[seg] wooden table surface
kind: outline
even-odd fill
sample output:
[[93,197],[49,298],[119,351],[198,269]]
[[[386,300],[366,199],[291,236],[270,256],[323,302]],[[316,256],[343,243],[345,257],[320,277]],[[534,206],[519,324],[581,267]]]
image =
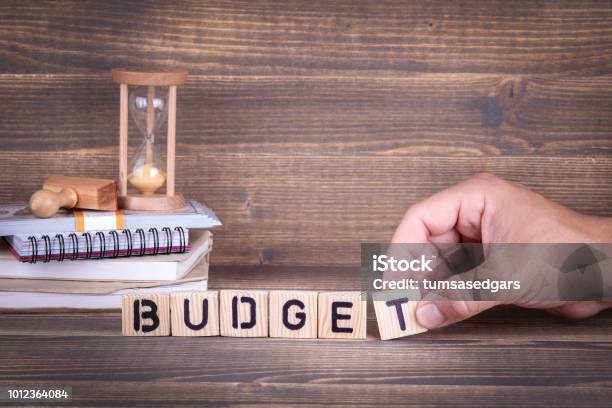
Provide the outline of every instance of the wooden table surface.
[[[129,1],[3,0],[0,11],[0,203],[25,202],[49,174],[117,178],[119,87],[111,81],[110,69],[122,66],[187,69],[191,77],[178,93],[177,142],[177,190],[189,198],[206,202],[225,223],[215,235],[211,287],[269,288],[356,289],[355,271],[346,266],[358,264],[360,242],[388,242],[406,207],[481,170],[522,184],[580,212],[612,217],[612,3],[608,0],[449,1],[361,0],[310,1],[234,0]],[[1,314],[0,319],[0,384],[70,384],[74,389],[76,405],[275,405],[474,405],[609,406],[612,399],[612,312],[585,321],[568,322],[542,312],[502,308],[445,329],[395,341],[381,342],[370,310],[368,341],[345,341],[208,338],[121,338],[119,313]],[[130,120],[131,153],[139,143],[139,133]]]
[[[448,328],[398,340],[380,342],[375,319],[369,306],[368,340],[359,341],[210,338],[121,338],[120,312],[80,313],[0,313],[0,386],[29,384],[70,385],[73,389],[73,404],[108,406],[155,406],[200,405],[223,406],[272,405],[417,406],[444,404],[455,406],[609,406],[612,398],[612,313],[608,312],[584,321],[566,321],[539,311],[502,307]],[[219,267],[212,270],[211,283],[212,288],[265,288],[358,289],[358,271],[352,268]]]

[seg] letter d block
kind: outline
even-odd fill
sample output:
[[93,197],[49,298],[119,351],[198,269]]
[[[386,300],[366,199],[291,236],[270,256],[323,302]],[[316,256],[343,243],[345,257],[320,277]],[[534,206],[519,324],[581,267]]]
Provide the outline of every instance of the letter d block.
[[170,294],[171,308],[172,336],[219,336],[219,296],[218,291],[202,291],[200,292],[178,292]]
[[409,300],[409,296],[385,296],[385,292],[380,292],[373,295],[373,302],[381,339],[385,340],[413,335],[427,331],[427,329],[418,323],[415,316],[417,301]]
[[318,337],[329,339],[365,339],[367,326],[367,302],[364,293],[363,298],[361,292],[324,292],[319,293],[318,304]]
[[270,337],[297,338],[317,338],[317,305],[318,293],[313,291],[270,291],[269,296],[270,322]]
[[220,293],[220,332],[221,336],[241,337],[268,337],[268,291],[246,290],[222,290]]
[[124,295],[122,299],[122,334],[125,336],[170,336],[170,304],[169,295],[163,294],[153,294],[151,295]]

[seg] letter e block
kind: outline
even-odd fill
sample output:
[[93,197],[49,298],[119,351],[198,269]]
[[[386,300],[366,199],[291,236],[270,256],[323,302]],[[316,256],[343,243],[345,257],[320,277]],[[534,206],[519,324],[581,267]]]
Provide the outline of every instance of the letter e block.
[[255,290],[222,290],[220,293],[220,336],[243,337],[268,337],[268,292]]
[[202,291],[200,292],[178,292],[170,294],[172,331],[173,336],[219,336],[219,295],[218,291]]
[[367,326],[367,302],[364,294],[362,298],[362,292],[321,292],[318,298],[318,337],[328,339],[365,339]]
[[417,322],[415,314],[417,302],[409,299],[407,296],[403,297],[384,296],[384,292],[379,293],[381,294],[376,293],[373,300],[375,312],[381,339],[385,340],[413,335],[427,331],[428,330]]
[[318,293],[313,291],[269,291],[270,327],[270,337],[295,338],[317,338],[317,309]]
[[146,295],[124,295],[122,299],[122,334],[125,336],[170,336],[170,304],[169,295],[165,294],[156,294]]

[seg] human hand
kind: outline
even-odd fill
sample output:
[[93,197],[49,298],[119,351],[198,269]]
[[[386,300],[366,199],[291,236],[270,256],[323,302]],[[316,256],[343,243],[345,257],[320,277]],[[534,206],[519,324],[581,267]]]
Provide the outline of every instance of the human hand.
[[[410,207],[405,214],[392,239],[392,243],[515,243],[603,243],[612,242],[612,219],[582,215],[550,200],[517,184],[509,182],[487,173],[479,173]],[[420,301],[416,310],[416,317],[420,324],[431,329],[445,326],[468,318],[503,302],[499,301]],[[556,314],[571,318],[586,318],[612,306],[612,302],[554,302],[522,303],[521,306],[542,308]]]

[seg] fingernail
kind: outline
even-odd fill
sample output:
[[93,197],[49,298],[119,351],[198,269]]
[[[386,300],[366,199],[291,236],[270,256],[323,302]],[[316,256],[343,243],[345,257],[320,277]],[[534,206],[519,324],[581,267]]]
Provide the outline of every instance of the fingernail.
[[420,324],[425,327],[429,329],[433,329],[438,327],[444,323],[444,317],[437,306],[433,303],[429,303],[422,306],[418,307],[416,314],[417,319]]

